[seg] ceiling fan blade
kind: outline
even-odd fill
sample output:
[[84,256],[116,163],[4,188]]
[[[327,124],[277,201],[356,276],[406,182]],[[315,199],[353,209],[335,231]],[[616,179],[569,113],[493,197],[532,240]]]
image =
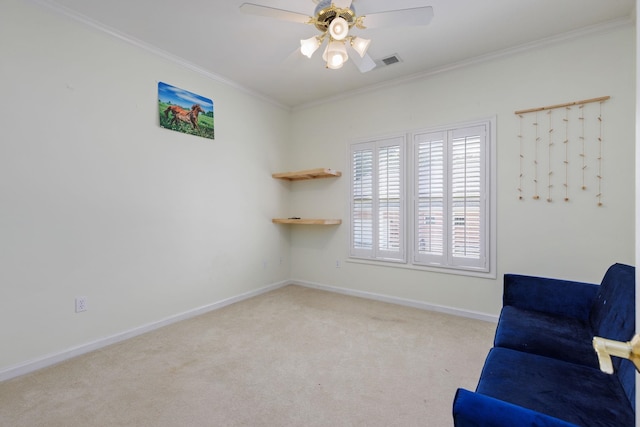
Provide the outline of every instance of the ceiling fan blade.
[[389,11],[369,14],[365,15],[363,21],[363,25],[367,28],[377,28],[393,26],[412,26],[427,25],[433,17],[433,9],[430,5],[425,7],[421,7]]
[[294,50],[282,61],[281,66],[286,69],[291,69],[295,67],[299,62],[307,58],[303,56],[301,52],[300,53],[300,48],[297,48]]
[[374,69],[377,65],[374,60],[367,53],[361,58],[357,51],[348,43],[346,43],[349,51],[349,59],[352,60],[361,73],[365,73],[370,71]]
[[240,9],[243,13],[261,16],[283,20],[292,22],[303,23],[305,24],[309,22],[311,18],[307,15],[295,12],[260,5],[249,3],[243,3],[240,7]]
[[358,52],[353,51],[354,55],[350,55],[350,59],[352,60],[362,74],[373,70],[377,66],[374,60],[367,54],[362,58],[356,53]]
[[332,3],[337,7],[342,9],[346,9],[350,8],[352,1],[353,0],[333,0]]

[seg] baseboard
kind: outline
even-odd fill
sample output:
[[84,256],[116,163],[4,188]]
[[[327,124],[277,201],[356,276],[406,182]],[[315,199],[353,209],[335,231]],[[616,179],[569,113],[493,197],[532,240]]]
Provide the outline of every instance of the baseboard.
[[438,312],[494,323],[498,323],[498,316],[488,314],[474,311],[439,305],[408,299],[386,295],[351,289],[338,287],[301,280],[292,280],[287,283],[291,284],[332,292],[384,302],[396,304],[430,311]]
[[499,317],[483,313],[444,306],[386,295],[339,287],[301,280],[288,280],[276,283],[210,304],[181,313],[117,334],[87,343],[53,354],[4,369],[0,373],[0,382],[36,371],[64,361],[163,327],[181,321],[198,316],[288,285],[295,285],[352,296],[390,303],[426,310],[444,313],[489,322],[497,323]]
[[181,313],[117,334],[74,347],[63,351],[17,365],[8,368],[0,371],[0,382],[26,374],[64,361],[134,337],[160,328],[177,322],[189,319],[268,292],[290,284],[289,280],[276,283],[264,287]]

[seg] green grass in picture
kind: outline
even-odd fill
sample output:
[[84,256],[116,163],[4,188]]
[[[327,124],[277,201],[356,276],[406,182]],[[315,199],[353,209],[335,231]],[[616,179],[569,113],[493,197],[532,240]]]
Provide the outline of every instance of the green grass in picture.
[[170,110],[165,116],[165,111],[172,105],[159,101],[159,109],[160,125],[161,127],[185,133],[203,137],[210,139],[214,139],[214,121],[213,112],[209,112],[205,114],[201,113],[198,116],[198,129],[189,124],[178,120],[173,121],[173,114]]
[[210,139],[214,139],[214,110],[212,100],[162,82],[158,82],[158,89],[159,121],[161,127],[177,131]]

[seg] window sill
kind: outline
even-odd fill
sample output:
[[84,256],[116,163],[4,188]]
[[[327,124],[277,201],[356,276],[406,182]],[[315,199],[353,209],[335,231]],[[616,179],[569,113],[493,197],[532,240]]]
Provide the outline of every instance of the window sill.
[[345,262],[356,264],[368,265],[382,267],[400,268],[403,269],[428,272],[457,275],[482,278],[487,279],[496,279],[498,275],[494,272],[489,272],[473,270],[462,269],[442,267],[432,267],[408,263],[403,261],[395,261],[375,260],[363,258],[349,257]]

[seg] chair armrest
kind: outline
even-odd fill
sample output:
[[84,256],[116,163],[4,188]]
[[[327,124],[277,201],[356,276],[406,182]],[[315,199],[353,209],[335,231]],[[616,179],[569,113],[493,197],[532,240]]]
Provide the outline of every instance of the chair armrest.
[[454,400],[453,409],[454,427],[461,427],[577,427],[576,425],[545,414],[484,395],[476,393],[463,389],[458,389]]
[[511,274],[505,274],[504,281],[503,306],[514,306],[521,309],[538,311],[553,315],[574,318],[585,321],[589,319],[589,314],[598,293],[599,285],[581,282],[531,276]]

